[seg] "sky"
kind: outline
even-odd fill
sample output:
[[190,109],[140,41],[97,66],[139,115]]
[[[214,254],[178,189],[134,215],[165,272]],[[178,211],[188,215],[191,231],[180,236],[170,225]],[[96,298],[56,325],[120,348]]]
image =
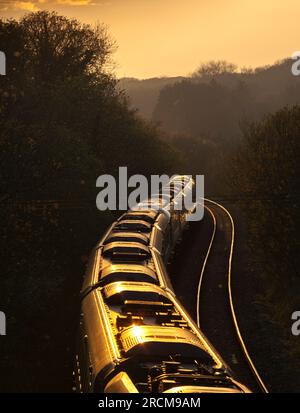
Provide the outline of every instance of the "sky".
[[116,74],[120,77],[130,77],[145,78],[167,76],[189,75],[202,63],[212,60],[225,60],[236,64],[240,67],[255,67],[273,63],[277,60],[291,56],[293,52],[300,50],[300,33],[299,28],[300,0],[97,0],[0,0],[0,14],[2,18],[18,18],[31,11],[46,10],[54,10],[61,14],[78,19],[83,22],[93,24],[98,21],[107,25],[112,38],[116,41],[118,48],[114,56]]

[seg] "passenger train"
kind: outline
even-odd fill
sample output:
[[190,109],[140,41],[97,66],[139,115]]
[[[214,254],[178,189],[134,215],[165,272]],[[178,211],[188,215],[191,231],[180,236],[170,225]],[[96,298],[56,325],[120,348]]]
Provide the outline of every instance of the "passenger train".
[[173,290],[171,280],[166,270],[166,265],[187,224],[186,218],[194,209],[176,209],[176,203],[194,189],[193,178],[178,175],[173,177],[160,194],[152,195],[150,199],[138,204],[136,208],[125,213],[110,227],[94,249],[89,260],[81,293],[81,313],[76,347],[75,374],[76,391],[81,392],[124,393],[244,393],[249,391],[246,387],[235,379],[227,366],[179,302]]

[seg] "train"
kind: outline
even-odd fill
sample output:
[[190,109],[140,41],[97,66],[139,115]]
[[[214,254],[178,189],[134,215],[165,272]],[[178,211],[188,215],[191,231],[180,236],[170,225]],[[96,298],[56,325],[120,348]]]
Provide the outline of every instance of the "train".
[[166,267],[175,248],[188,224],[187,219],[188,215],[193,213],[195,206],[176,208],[194,189],[194,182],[191,176],[177,175],[172,177],[160,192],[137,204],[135,208],[124,213],[109,228],[93,250],[89,259],[81,292],[81,311],[76,346],[74,377],[76,391],[84,393],[249,393],[249,389],[235,378],[229,368],[183,307],[177,298],[172,286],[171,277],[167,272]]

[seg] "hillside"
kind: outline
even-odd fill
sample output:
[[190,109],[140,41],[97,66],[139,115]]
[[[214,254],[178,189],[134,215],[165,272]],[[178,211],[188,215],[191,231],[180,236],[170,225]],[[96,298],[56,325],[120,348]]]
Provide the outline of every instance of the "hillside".
[[165,86],[172,85],[185,79],[184,77],[163,77],[161,78],[153,78],[140,80],[135,78],[123,78],[119,80],[119,88],[124,89],[127,94],[129,98],[130,103],[132,107],[138,109],[141,115],[147,119],[151,119],[153,111],[158,99],[160,92]]
[[203,65],[207,71],[202,70],[201,74],[197,73],[190,77],[158,78],[140,80],[132,78],[124,78],[119,81],[119,87],[125,90],[128,96],[131,106],[138,109],[141,115],[158,123],[169,133],[184,133],[194,136],[203,135],[207,137],[221,137],[226,139],[239,134],[241,121],[257,120],[267,113],[273,112],[284,106],[300,103],[300,77],[292,75],[291,70],[292,60],[286,59],[272,65],[251,70],[247,70],[216,73],[212,71],[209,65]]

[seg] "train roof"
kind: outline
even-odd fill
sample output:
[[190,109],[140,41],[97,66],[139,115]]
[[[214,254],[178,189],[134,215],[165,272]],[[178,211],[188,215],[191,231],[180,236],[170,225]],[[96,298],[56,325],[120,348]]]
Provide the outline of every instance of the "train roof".
[[132,262],[136,263],[152,259],[151,258],[151,250],[146,246],[141,243],[135,242],[111,242],[104,245],[102,252],[103,259],[109,259],[112,263],[117,262]]
[[[120,305],[128,305],[137,307],[138,306],[143,305],[147,307],[148,304],[152,306],[163,307],[167,307],[172,305],[168,296],[163,290],[159,288],[155,285],[147,283],[139,283],[143,285],[139,286],[136,282],[134,286],[133,283],[120,282],[116,282],[111,284],[104,287],[103,294],[105,298],[109,304]],[[141,292],[143,295],[141,298]]]
[[113,264],[107,266],[100,271],[99,276],[99,281],[104,281],[104,284],[112,283],[118,281],[129,281],[146,282],[158,284],[158,278],[156,274],[153,270],[146,266],[137,264],[123,263]]
[[149,235],[135,232],[127,232],[123,231],[123,232],[112,231],[103,242],[104,245],[109,243],[112,242],[137,242],[141,243],[145,245],[148,245],[149,241]]
[[136,211],[130,210],[122,215],[119,220],[142,220],[151,224],[153,224],[155,221],[157,217],[158,213],[158,211],[150,210],[146,210],[140,211],[142,210]]
[[152,227],[148,222],[141,220],[119,220],[121,221],[117,221],[117,222],[113,229],[116,230],[128,230],[144,232],[150,232]]
[[214,360],[207,351],[198,337],[192,331],[178,327],[171,327],[152,325],[134,325],[122,331],[120,335],[120,341],[126,356],[130,356],[139,354],[140,356],[150,354],[154,354],[162,356],[179,355],[183,357],[200,359],[204,363],[214,364]]

